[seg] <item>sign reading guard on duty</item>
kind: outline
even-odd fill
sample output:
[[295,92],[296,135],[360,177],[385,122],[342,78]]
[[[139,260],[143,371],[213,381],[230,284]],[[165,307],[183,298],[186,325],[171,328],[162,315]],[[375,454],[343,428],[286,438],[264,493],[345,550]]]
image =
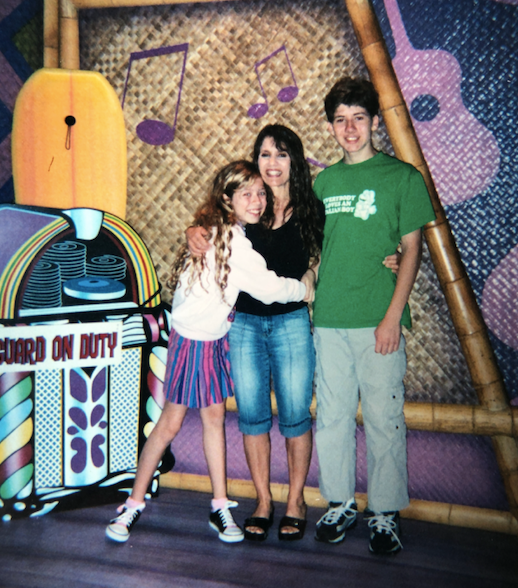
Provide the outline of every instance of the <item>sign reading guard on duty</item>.
[[78,367],[88,367],[121,363],[122,356],[122,321],[115,322],[76,323],[40,326],[0,327],[0,373],[9,372],[58,369]]

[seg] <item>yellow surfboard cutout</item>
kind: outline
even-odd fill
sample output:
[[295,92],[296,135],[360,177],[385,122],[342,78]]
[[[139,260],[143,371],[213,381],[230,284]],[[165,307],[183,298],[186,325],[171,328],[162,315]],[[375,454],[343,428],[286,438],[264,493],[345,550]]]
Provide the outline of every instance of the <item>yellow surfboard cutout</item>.
[[127,148],[123,112],[115,91],[104,77],[96,72],[45,68],[35,72],[23,86],[16,101],[13,118],[12,147],[13,174],[16,203],[64,209],[77,208],[92,208],[112,213],[121,218],[125,219],[127,188]]

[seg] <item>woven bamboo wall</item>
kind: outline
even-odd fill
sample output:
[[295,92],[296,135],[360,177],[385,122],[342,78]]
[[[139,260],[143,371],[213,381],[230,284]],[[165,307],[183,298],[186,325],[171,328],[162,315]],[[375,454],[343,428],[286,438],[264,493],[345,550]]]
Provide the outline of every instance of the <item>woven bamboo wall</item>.
[[[250,156],[255,135],[265,124],[277,122],[287,125],[300,135],[305,146],[307,158],[328,165],[340,158],[340,151],[325,130],[323,96],[334,81],[342,75],[367,75],[343,0],[313,1],[251,1],[230,2],[129,9],[81,10],[80,15],[81,68],[99,71],[108,79],[122,99],[131,54],[189,43],[185,74],[181,79],[184,54],[180,52],[132,60],[124,104],[128,143],[128,221],[140,234],[151,251],[161,282],[165,283],[174,254],[198,204],[204,196],[216,171],[229,160]],[[407,400],[458,403],[475,403],[477,398],[434,271],[426,251],[411,302],[415,328],[406,334],[409,365],[406,381]],[[145,118],[154,118],[173,125],[180,86],[181,96],[174,141],[164,146],[151,146],[138,138],[135,128]],[[254,65],[283,47],[287,50],[275,54],[259,68],[260,78],[269,103],[269,110],[262,118],[254,119],[246,114],[252,105],[263,100]],[[293,101],[284,104],[276,98],[281,87],[293,84],[290,63],[299,92]],[[390,144],[382,126],[376,139],[378,147],[390,153]],[[312,171],[315,177],[320,168],[312,164]],[[170,301],[170,292],[165,292],[165,299]]]

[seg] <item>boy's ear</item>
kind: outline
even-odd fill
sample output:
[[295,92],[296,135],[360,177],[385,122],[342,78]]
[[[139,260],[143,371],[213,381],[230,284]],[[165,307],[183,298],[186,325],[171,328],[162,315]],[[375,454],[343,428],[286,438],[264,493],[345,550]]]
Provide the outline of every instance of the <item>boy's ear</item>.
[[331,122],[327,122],[326,124],[327,130],[334,138],[335,136],[335,134],[333,125]]
[[371,131],[373,132],[377,130],[379,128],[379,124],[380,120],[378,115],[375,115],[372,119]]

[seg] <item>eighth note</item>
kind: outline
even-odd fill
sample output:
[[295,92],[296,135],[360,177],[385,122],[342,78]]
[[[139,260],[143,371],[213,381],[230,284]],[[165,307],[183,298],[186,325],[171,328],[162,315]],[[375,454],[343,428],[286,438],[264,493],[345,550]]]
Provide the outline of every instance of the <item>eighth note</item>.
[[286,57],[287,62],[291,75],[293,81],[293,85],[286,86],[280,89],[277,95],[279,101],[285,103],[290,102],[296,98],[298,94],[298,88],[288,55],[287,51],[284,45],[282,46],[266,57],[256,63],[254,66],[260,88],[265,101],[254,104],[250,107],[247,113],[249,117],[256,119],[260,118],[268,112],[269,107],[267,97],[261,82],[259,67],[278,54],[283,51]]
[[186,65],[188,47],[190,43],[185,43],[176,45],[131,53],[124,88],[122,102],[122,109],[124,105],[132,61],[176,53],[184,53],[174,119],[172,128],[168,124],[158,120],[146,119],[137,125],[136,130],[137,135],[142,141],[151,145],[164,145],[173,141],[175,136],[176,126]]
[[313,165],[322,169],[326,169],[328,166],[325,164],[313,159],[309,157],[307,157],[306,160],[310,165]]

